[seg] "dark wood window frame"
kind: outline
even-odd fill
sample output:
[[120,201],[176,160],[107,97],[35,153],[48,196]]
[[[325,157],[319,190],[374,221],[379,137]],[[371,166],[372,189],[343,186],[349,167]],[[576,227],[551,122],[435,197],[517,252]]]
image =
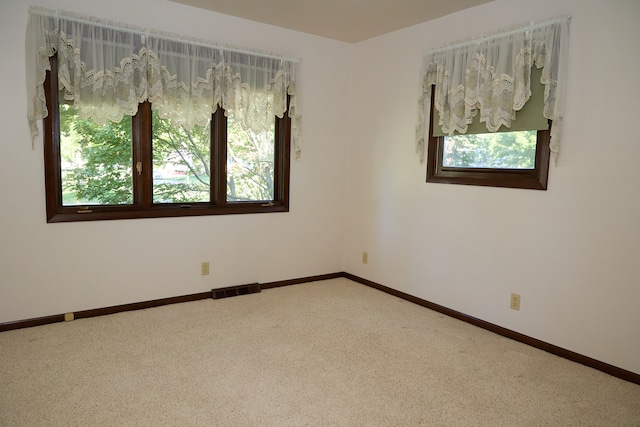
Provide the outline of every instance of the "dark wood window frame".
[[151,105],[147,102],[140,104],[138,112],[133,118],[132,135],[133,153],[132,166],[141,161],[143,166],[141,175],[136,173],[136,168],[132,167],[133,181],[133,204],[124,205],[62,206],[62,182],[58,86],[56,55],[51,60],[51,71],[47,72],[45,83],[46,101],[49,115],[43,120],[46,206],[47,223],[97,220],[172,217],[254,213],[289,212],[290,154],[291,122],[286,112],[283,118],[274,117],[275,124],[274,177],[274,199],[269,201],[227,202],[227,120],[220,108],[211,116],[211,166],[210,185],[211,193],[210,202],[153,204],[152,199],[152,153]]
[[534,169],[508,169],[448,167],[443,165],[443,159],[445,143],[445,136],[433,137],[434,105],[434,96],[435,90],[432,90],[429,132],[427,151],[427,182],[484,186],[547,190],[547,185],[550,154],[550,129],[553,122],[549,121],[549,129],[538,131],[536,148],[535,165]]

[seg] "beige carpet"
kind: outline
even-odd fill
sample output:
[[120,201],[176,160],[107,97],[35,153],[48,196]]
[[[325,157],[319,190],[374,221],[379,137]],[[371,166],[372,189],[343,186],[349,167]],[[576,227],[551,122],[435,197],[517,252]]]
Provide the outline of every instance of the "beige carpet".
[[261,293],[218,300],[206,300],[0,333],[0,425],[4,427],[23,426],[537,426],[640,426],[640,387],[499,336],[345,279],[334,280],[266,290]]

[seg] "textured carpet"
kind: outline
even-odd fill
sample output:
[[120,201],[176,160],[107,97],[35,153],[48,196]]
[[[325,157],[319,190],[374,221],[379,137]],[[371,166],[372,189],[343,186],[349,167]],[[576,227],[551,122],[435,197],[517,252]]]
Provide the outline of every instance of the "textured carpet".
[[0,333],[0,426],[405,426],[428,425],[447,426],[640,426],[640,387],[483,330],[345,279],[339,279],[266,290],[261,293],[218,300],[206,300]]

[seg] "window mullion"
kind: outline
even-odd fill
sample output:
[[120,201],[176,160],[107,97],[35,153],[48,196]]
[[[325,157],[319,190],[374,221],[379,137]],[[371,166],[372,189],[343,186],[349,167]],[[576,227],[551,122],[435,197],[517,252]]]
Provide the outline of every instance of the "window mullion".
[[148,209],[152,203],[152,133],[151,104],[146,101],[139,105],[138,113],[133,118],[133,161],[134,165],[133,169],[134,177],[134,204],[140,206],[144,209]]
[[227,120],[222,109],[218,108],[212,117],[210,134],[211,136],[211,164],[210,183],[211,201],[214,206],[221,207],[227,205]]

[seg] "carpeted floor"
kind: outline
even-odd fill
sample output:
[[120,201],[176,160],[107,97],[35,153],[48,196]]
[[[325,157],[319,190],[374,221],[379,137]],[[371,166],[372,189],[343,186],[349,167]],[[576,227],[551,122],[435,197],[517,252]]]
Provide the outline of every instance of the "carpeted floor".
[[419,426],[640,426],[640,387],[483,330],[345,279],[337,279],[266,290],[261,293],[218,300],[206,300],[0,333],[0,426]]

